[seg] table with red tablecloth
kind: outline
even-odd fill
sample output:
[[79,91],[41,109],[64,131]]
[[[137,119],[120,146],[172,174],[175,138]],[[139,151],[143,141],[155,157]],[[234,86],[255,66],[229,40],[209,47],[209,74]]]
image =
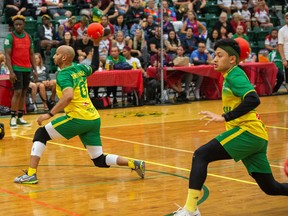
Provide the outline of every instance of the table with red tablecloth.
[[[165,67],[163,68],[164,78],[166,80],[169,73],[173,71],[173,72],[178,71],[181,73],[185,72],[186,73],[190,73],[202,76],[204,77],[201,87],[201,92],[204,97],[208,99],[217,99],[221,97],[222,86],[223,82],[223,77],[221,73],[214,70],[214,65],[199,65],[197,66],[183,66]],[[277,68],[275,64],[270,62],[266,63],[261,63],[255,62],[253,63],[242,63],[240,64],[250,81],[255,87],[255,89],[259,95],[271,95],[276,81],[277,73]],[[147,70],[147,74],[151,77],[157,77],[157,72],[160,72],[154,67],[149,67]]]
[[11,100],[13,95],[13,91],[12,87],[13,87],[9,79],[9,75],[0,75],[0,105],[3,106],[11,107]]
[[136,70],[123,70],[97,71],[88,77],[87,81],[89,87],[93,87],[96,86],[100,87],[113,86],[121,86],[125,88],[130,88],[136,91],[139,99],[142,95],[143,91],[143,82],[142,71],[138,69]]

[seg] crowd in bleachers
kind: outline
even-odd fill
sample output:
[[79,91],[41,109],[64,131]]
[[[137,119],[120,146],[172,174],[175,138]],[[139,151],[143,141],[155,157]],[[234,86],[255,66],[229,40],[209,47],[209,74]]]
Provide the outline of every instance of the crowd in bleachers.
[[[100,22],[105,29],[103,39],[99,45],[100,67],[104,68],[108,57],[113,51],[112,47],[116,47],[122,57],[124,48],[128,48],[131,56],[137,58],[140,62],[137,67],[143,70],[143,75],[147,76],[145,69],[150,66],[158,66],[158,58],[161,38],[160,27],[161,6],[159,0],[70,0],[66,1],[58,0],[5,0],[5,7],[6,22],[12,27],[11,16],[18,14],[26,15],[26,25],[25,30],[34,38],[36,51],[40,52],[43,58],[51,60],[49,66],[50,72],[54,72],[58,69],[53,64],[52,56],[58,46],[65,44],[73,47],[76,53],[75,62],[89,62],[92,43],[87,34],[87,28],[90,22]],[[277,29],[280,25],[279,18],[269,9],[273,1],[257,0],[161,0],[163,8],[163,31],[165,59],[164,65],[173,64],[173,60],[177,57],[177,50],[181,47],[184,51],[184,55],[190,59],[190,64],[209,64],[210,54],[213,58],[213,46],[218,39],[225,38],[233,38],[242,37],[251,43],[252,52],[247,61],[257,61],[257,54],[261,49],[276,50],[277,42]],[[181,92],[177,90],[179,99],[186,97],[189,92]],[[174,84],[167,87],[175,89]],[[118,59],[114,59],[114,63],[117,63]],[[201,95],[196,95],[197,100]]]

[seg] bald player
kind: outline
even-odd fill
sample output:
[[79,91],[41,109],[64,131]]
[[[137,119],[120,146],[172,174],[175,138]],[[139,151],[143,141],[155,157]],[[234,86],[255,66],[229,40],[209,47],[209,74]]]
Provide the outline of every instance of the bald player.
[[87,77],[97,70],[99,65],[99,53],[98,51],[100,38],[93,40],[94,46],[94,51],[91,66],[87,66],[82,64],[72,64],[75,54],[74,50],[69,46],[64,45],[57,48],[55,55],[53,56],[55,64],[61,69],[58,73],[56,80],[57,83],[56,90],[59,101],[49,112],[40,116],[37,120],[40,127],[44,121],[49,119],[64,109],[65,115],[56,118],[44,126],[37,129],[34,136],[31,152],[29,169],[22,175],[15,178],[13,182],[23,184],[38,184],[38,179],[36,173],[40,158],[46,146],[47,141],[57,138],[64,138],[69,139],[73,137],[78,136],[85,147],[89,155],[95,166],[100,167],[107,168],[111,165],[127,166],[133,170],[135,170],[140,177],[144,179],[145,169],[145,162],[137,160],[129,160],[120,156],[111,154],[104,155],[100,135],[100,117],[98,112],[90,100],[88,92]]

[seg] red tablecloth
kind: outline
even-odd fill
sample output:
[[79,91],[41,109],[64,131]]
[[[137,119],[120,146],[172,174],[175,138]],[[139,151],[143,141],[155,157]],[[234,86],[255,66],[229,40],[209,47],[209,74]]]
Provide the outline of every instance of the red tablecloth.
[[9,75],[0,75],[0,105],[4,106],[11,107],[11,101],[13,94],[12,85],[9,79]]
[[[221,73],[214,70],[214,65],[201,65],[197,66],[192,66],[170,67],[163,67],[164,77],[166,81],[166,74],[170,71],[179,71],[204,76],[203,82],[201,86],[201,91],[204,96],[208,99],[216,99],[221,97],[222,86],[223,82],[223,77]],[[272,94],[272,91],[276,81],[277,72],[277,68],[274,63],[269,62],[267,63],[260,63],[257,62],[253,63],[242,63],[241,65],[248,77],[251,82],[255,87],[255,89],[259,95],[268,95]],[[147,70],[148,75],[151,77],[156,77],[156,67],[149,67]]]
[[140,98],[143,92],[143,84],[142,71],[140,70],[113,70],[111,71],[98,71],[89,76],[87,80],[88,80],[88,86],[118,86],[134,88],[137,92]]

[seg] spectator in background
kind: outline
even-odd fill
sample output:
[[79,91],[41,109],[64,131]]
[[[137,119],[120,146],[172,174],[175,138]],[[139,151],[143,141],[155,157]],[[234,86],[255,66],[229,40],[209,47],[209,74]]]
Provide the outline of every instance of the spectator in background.
[[0,75],[5,75],[10,73],[10,72],[8,68],[6,62],[6,58],[5,56],[1,51],[0,56]]
[[220,34],[218,30],[217,29],[213,29],[209,35],[206,42],[206,47],[208,51],[209,51],[212,56],[213,56],[214,52],[214,46],[217,40],[218,41],[220,38]]
[[233,29],[233,33],[234,31],[236,34],[236,30],[239,25],[243,26],[243,30],[245,35],[247,32],[247,30],[245,22],[240,19],[242,19],[241,15],[237,12],[236,12],[234,13],[233,13],[231,22],[230,23]]
[[223,12],[224,11],[229,14],[232,14],[238,10],[237,6],[234,2],[233,0],[217,0],[217,4],[220,8]]
[[153,36],[148,42],[148,50],[150,55],[152,56],[153,54],[157,54],[158,52],[159,47],[160,49],[161,43],[161,36],[160,27],[156,27],[155,32],[154,38]]
[[75,7],[76,5],[76,10],[78,11],[79,15],[88,17],[88,19],[91,19],[93,5],[91,0],[76,0],[76,3],[74,0]]
[[49,12],[47,6],[45,2],[45,0],[27,0],[28,4],[31,4],[31,8],[32,6],[34,11],[33,13],[34,15],[34,19],[37,19],[38,16],[48,15]]
[[148,15],[146,20],[146,18],[143,19],[143,22],[147,22],[147,23],[143,29],[145,33],[145,39],[148,41],[155,36],[156,27],[158,27],[158,25],[156,24],[152,15]]
[[129,5],[127,4],[127,0],[114,0],[115,11],[116,10],[117,10],[119,14],[119,15],[123,15],[126,14],[129,8]]
[[135,35],[132,39],[131,54],[134,57],[138,58],[140,61],[143,67],[144,68],[146,68],[148,66],[149,62],[149,57],[147,43],[144,37],[144,34],[143,30],[139,29],[137,29],[135,33]]
[[71,32],[69,31],[65,32],[65,33],[63,38],[58,45],[58,47],[62,45],[66,45],[71,46],[74,50],[75,43],[75,39],[74,41],[73,36]]
[[[126,60],[124,56],[120,55],[120,51],[118,47],[116,46],[111,48],[110,55],[107,57],[106,62],[112,62],[113,66],[114,65],[118,63],[126,62]],[[112,92],[113,98],[113,105],[116,105],[118,103],[117,100],[117,86],[110,86],[112,87],[107,87],[107,96],[109,97],[111,94]]]
[[[205,40],[207,31],[205,26],[200,22],[196,20],[195,15],[194,16],[193,11],[188,11],[187,14],[187,18],[184,22],[183,27],[182,25],[181,32],[182,34],[186,34],[188,28],[192,28],[193,32],[193,36],[195,37],[199,37]],[[200,30],[201,28],[201,36],[200,33],[199,28]]]
[[148,77],[147,73],[142,67],[141,63],[139,59],[132,56],[131,55],[131,48],[129,46],[125,46],[123,49],[123,55],[128,63],[131,65],[133,69],[140,69],[142,71],[143,77]]
[[229,38],[233,36],[233,34],[229,34],[228,36],[227,28],[225,26],[221,26],[220,31],[220,39],[222,39]]
[[47,4],[49,12],[53,18],[53,19],[58,16],[64,16],[68,17],[68,18],[72,16],[72,12],[63,8],[64,4],[63,6],[62,0],[45,0],[46,5]]
[[64,34],[69,31],[70,32],[72,33],[73,32],[73,28],[76,23],[76,18],[77,17],[73,16],[68,19],[60,20],[58,21],[60,24],[58,28],[58,32],[57,33],[60,40],[63,39]]
[[114,29],[114,37],[115,39],[118,31],[122,31],[124,33],[124,37],[127,42],[130,38],[128,28],[124,21],[124,15],[121,15],[121,14],[117,16],[116,23],[113,25]]
[[216,29],[220,32],[222,26],[224,26],[226,30],[226,32],[228,36],[228,37],[232,37],[232,35],[236,32],[234,32],[232,27],[229,21],[228,20],[227,13],[225,12],[221,12],[220,17],[219,15],[219,19],[215,24],[214,29]]
[[[194,65],[213,64],[213,59],[211,55],[207,49],[206,50],[206,45],[204,41],[200,41],[198,44],[198,49],[193,51],[191,54],[190,59],[190,63],[191,61]],[[196,101],[201,99],[200,94],[200,88],[203,80],[203,76],[199,76],[199,74],[196,79],[197,79],[194,92]]]
[[206,11],[206,0],[193,0],[193,9],[196,13],[198,15],[205,15]]
[[88,46],[84,48],[84,51],[86,55],[86,58],[82,61],[79,63],[82,64],[89,66],[91,65],[93,55],[94,49],[93,51],[93,46]]
[[114,36],[114,26],[110,23],[107,15],[103,15],[101,18],[101,24],[104,28],[105,29],[109,29],[110,31],[110,36],[108,36],[112,39]]
[[80,62],[82,61],[80,60],[78,59],[85,59],[86,57],[86,53],[84,51],[86,47],[92,47],[93,45],[92,39],[91,41],[90,38],[87,33],[87,31],[84,31],[83,33],[83,37],[75,41],[75,45],[74,47],[76,52],[74,53],[76,54],[75,57],[75,61]]
[[270,34],[267,37],[266,35],[265,42],[265,48],[270,52],[274,50],[277,50],[278,40],[278,31],[275,27],[275,29],[272,29]]
[[[35,81],[34,79],[33,83],[35,83],[39,92],[41,100],[42,100],[44,108],[44,111],[48,111],[49,109],[47,103],[55,105],[56,87],[56,80],[51,80],[48,72],[43,64],[43,61],[40,53],[35,53],[35,58],[36,68],[38,76],[38,79]],[[46,90],[50,90],[51,91],[51,95],[48,101],[47,98]],[[33,102],[33,98],[37,98],[35,97],[32,92],[32,100]],[[35,99],[34,102],[35,104]]]
[[269,13],[268,9],[266,9],[266,5],[265,2],[259,2],[258,7],[258,8],[255,12],[255,18],[256,18],[258,22],[260,27],[273,27],[273,24],[270,22]]
[[236,33],[230,38],[234,39],[240,37],[241,37],[247,41],[249,42],[249,40],[248,36],[244,34],[244,30],[242,25],[238,25],[236,29]]
[[86,31],[89,24],[89,18],[85,15],[84,14],[81,18],[80,22],[76,23],[73,27],[72,34],[73,32],[73,36],[75,40],[78,39],[82,38],[84,32]]
[[193,51],[193,50],[197,49],[198,39],[200,38],[196,38],[193,36],[193,32],[192,28],[188,28],[186,31],[186,36],[183,38],[181,38],[181,43],[183,47],[185,52],[185,56],[190,56]]
[[163,33],[164,39],[167,39],[168,38],[168,34],[170,31],[174,31],[175,32],[174,26],[173,25],[168,14],[166,13],[164,13],[163,16]]
[[273,89],[273,93],[277,93],[279,89],[283,83],[285,79],[284,76],[284,69],[282,59],[280,53],[279,54],[278,49],[276,46],[276,49],[271,51],[269,54],[269,61],[272,62],[277,66],[278,70],[277,76],[277,80],[276,84]]
[[144,19],[147,16],[145,12],[144,13],[144,8],[141,6],[140,1],[140,0],[132,0],[133,4],[133,6],[130,6],[130,7],[126,14],[126,18],[128,27],[131,27],[135,22],[135,24],[139,24],[140,20]]
[[168,37],[165,41],[164,39],[164,46],[165,44],[167,54],[172,58],[172,61],[176,56],[177,54],[177,50],[178,48],[181,44],[180,40],[179,40],[177,35],[175,31],[173,30],[172,30],[168,33]]
[[147,3],[146,8],[145,6],[144,11],[146,15],[146,16],[151,15],[153,16],[153,19],[158,21],[158,8],[156,4],[155,6],[155,1],[153,0],[148,0]]
[[250,29],[251,29],[251,17],[252,17],[251,13],[248,9],[248,7],[247,0],[242,0],[242,10],[241,8],[240,13],[243,18],[243,23],[244,21],[247,29],[247,30]]
[[278,35],[278,47],[280,55],[282,60],[283,66],[285,70],[285,75],[286,85],[287,87],[288,79],[288,43],[288,37],[287,39],[288,31],[288,12],[286,12],[285,15],[285,25],[279,30]]
[[51,23],[51,19],[49,15],[43,15],[42,18],[42,25],[38,25],[38,34],[40,42],[40,45],[41,49],[44,49],[44,54],[47,54],[45,55],[50,56],[50,52],[51,48],[56,47],[60,43],[58,42],[60,41],[56,40],[56,33],[55,29]]
[[120,54],[122,54],[123,48],[127,45],[129,45],[129,47],[132,47],[132,42],[131,40],[127,41],[129,42],[125,41],[124,34],[122,31],[118,31],[116,36],[114,40],[112,40],[112,45],[113,47],[116,46],[119,48]]
[[111,50],[112,44],[112,40],[110,38],[110,29],[104,29],[104,34],[99,44],[99,51],[100,65],[104,66],[107,58]]
[[[93,2],[92,15],[92,21],[95,22],[100,23],[102,21],[102,17],[103,15],[107,15],[108,14],[108,11],[112,8],[114,3],[112,2],[114,1],[110,1],[107,7],[106,8],[106,4],[104,10],[102,7],[102,2],[104,2],[100,0],[96,0]],[[107,20],[108,20],[108,16],[107,16]]]

